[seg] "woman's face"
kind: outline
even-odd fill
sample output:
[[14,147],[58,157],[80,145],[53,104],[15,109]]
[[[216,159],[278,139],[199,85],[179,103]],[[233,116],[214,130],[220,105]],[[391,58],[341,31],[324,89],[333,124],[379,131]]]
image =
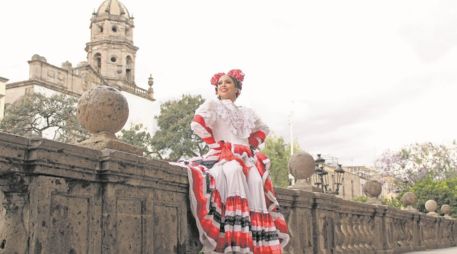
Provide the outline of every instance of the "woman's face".
[[221,99],[229,99],[233,101],[235,101],[237,97],[236,95],[237,93],[237,89],[235,84],[233,80],[227,75],[223,75],[219,80],[217,86],[217,94],[220,98]]

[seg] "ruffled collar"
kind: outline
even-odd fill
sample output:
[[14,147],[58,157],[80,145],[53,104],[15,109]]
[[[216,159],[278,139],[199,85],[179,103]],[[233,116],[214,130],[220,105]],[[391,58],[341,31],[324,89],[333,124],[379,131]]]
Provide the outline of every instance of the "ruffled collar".
[[235,103],[235,102],[229,99],[220,99],[222,100],[218,100],[223,104],[225,105],[229,105],[233,106],[238,107]]
[[237,106],[234,102],[229,99],[225,99],[223,100],[219,100],[219,106],[217,109],[217,113],[219,117],[230,122],[231,126],[232,126],[231,131],[235,136],[242,138],[248,138],[251,132],[255,125],[255,119],[251,111],[243,107]]

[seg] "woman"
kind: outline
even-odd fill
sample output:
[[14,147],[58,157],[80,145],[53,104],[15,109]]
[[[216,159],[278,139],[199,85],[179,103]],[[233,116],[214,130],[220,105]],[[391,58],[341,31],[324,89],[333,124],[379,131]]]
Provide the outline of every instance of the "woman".
[[217,73],[212,77],[211,82],[215,87],[218,100],[208,100],[197,109],[191,126],[192,130],[208,144],[210,151],[202,159],[190,161],[188,165],[191,210],[195,216],[204,253],[264,253],[279,254],[287,243],[289,239],[287,225],[283,217],[278,211],[278,204],[271,180],[268,174],[269,159],[256,149],[265,139],[268,129],[252,110],[233,104],[241,92],[244,74],[241,70],[235,69],[226,73]]

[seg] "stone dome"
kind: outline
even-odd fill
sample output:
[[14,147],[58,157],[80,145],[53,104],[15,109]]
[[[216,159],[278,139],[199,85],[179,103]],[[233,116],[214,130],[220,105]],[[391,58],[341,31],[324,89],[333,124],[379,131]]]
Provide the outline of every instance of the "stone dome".
[[128,19],[132,18],[131,17],[127,9],[124,4],[123,4],[117,0],[105,0],[100,6],[97,11],[96,14],[98,16],[107,15],[105,14],[113,15],[122,16]]

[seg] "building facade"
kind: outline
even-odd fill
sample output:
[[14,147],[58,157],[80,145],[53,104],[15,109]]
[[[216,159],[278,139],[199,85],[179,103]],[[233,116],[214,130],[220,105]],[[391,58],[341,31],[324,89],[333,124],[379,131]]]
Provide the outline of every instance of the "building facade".
[[5,100],[6,88],[6,81],[7,83],[8,79],[1,77],[0,78],[0,120],[2,120],[4,115]]
[[126,128],[135,123],[142,123],[150,132],[154,131],[154,115],[158,113],[159,105],[154,104],[153,80],[151,76],[147,82],[147,89],[137,86],[135,79],[135,62],[138,49],[133,42],[134,21],[126,7],[120,2],[116,0],[105,0],[92,15],[90,27],[91,39],[86,43],[85,50],[87,54],[86,61],[80,62],[77,66],[73,66],[70,62],[66,62],[59,66],[48,63],[45,57],[38,55],[33,55],[29,62],[29,79],[6,84],[4,103],[12,103],[27,93],[41,93],[45,95],[62,94],[78,97],[84,92],[98,85],[106,85],[116,88],[126,97],[129,104],[130,113]]

